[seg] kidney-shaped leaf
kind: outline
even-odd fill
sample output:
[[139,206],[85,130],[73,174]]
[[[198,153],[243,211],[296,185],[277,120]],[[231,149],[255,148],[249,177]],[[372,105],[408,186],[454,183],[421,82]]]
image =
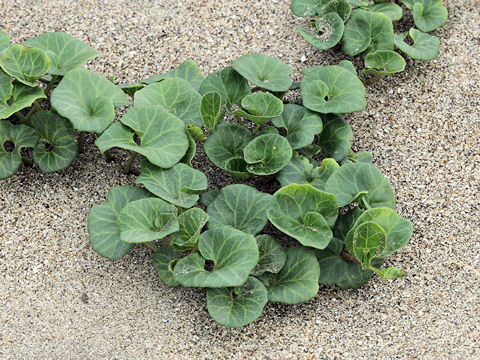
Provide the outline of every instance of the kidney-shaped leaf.
[[280,272],[270,277],[269,286],[267,286],[268,292],[268,297],[269,301],[290,304],[297,304],[306,302],[315,297],[319,290],[318,281],[320,273],[319,265],[313,250],[300,246],[286,249],[287,258],[285,264]]
[[402,56],[394,51],[390,50],[377,50],[366,55],[365,60],[365,68],[363,73],[368,74],[373,74],[382,76],[404,71],[406,63]]
[[288,141],[285,137],[275,134],[266,134],[257,137],[245,146],[243,150],[245,160],[247,164],[247,171],[257,175],[268,175],[276,173],[287,165],[292,156],[292,149]]
[[362,110],[366,107],[365,90],[364,85],[357,76],[350,71],[341,66],[335,65],[334,66],[316,67],[308,70],[305,76],[301,82],[303,105],[307,108],[314,111],[322,113],[348,113]]
[[294,104],[286,104],[283,109],[283,113],[279,117],[272,119],[272,123],[279,128],[285,128],[287,133],[287,139],[293,150],[301,148],[310,145],[313,141],[315,135],[321,133],[323,126],[321,117],[313,112],[308,110],[302,106]]
[[21,149],[28,147],[32,148],[36,145],[38,138],[34,130],[26,125],[14,125],[7,121],[0,121],[0,179],[4,179],[14,175],[22,162]]
[[359,202],[362,206],[366,208],[385,207],[394,208],[395,200],[392,188],[387,178],[383,176],[380,170],[373,165],[366,163],[356,162],[358,163],[345,163],[328,179],[325,185],[325,190],[330,193],[334,194],[340,207],[345,206],[353,202]]
[[270,235],[265,234],[256,236],[257,245],[259,250],[259,260],[257,265],[250,275],[256,276],[261,275],[266,272],[271,273],[278,273],[283,267],[286,261],[286,255],[285,251],[279,243]]
[[213,163],[222,169],[227,170],[226,165],[229,160],[233,158],[239,158],[243,157],[243,149],[253,138],[253,136],[249,130],[242,126],[235,124],[226,123],[219,125],[216,131],[210,135],[205,143],[204,148],[206,154]]
[[68,72],[63,78],[57,87],[52,91],[51,100],[52,105],[59,114],[70,120],[76,130],[101,133],[111,124],[115,117],[114,110],[114,106],[121,106],[129,103],[127,98],[123,91],[103,76],[88,70],[80,68],[77,68]]
[[264,307],[268,300],[267,290],[261,282],[253,277],[249,277],[243,286],[234,288],[207,289],[207,307],[209,313],[215,321],[221,325],[237,328],[248,324],[260,317]]
[[336,12],[330,12],[315,21],[315,30],[319,34],[313,34],[308,30],[298,27],[297,30],[306,41],[317,49],[324,50],[330,49],[341,41],[344,30],[344,23],[341,17]]
[[284,92],[288,90],[292,84],[292,80],[290,76],[293,71],[292,68],[281,61],[277,59],[264,54],[254,53],[249,53],[233,61],[232,67],[246,79],[258,87],[275,92]]
[[234,114],[248,119],[260,125],[271,119],[272,119],[281,115],[283,111],[283,103],[281,99],[269,93],[261,92],[246,95],[241,101],[242,109],[235,110]]
[[326,157],[330,157],[340,162],[342,160],[348,155],[351,145],[351,140],[353,136],[353,132],[349,124],[344,119],[342,115],[338,114],[327,114],[322,116],[324,128],[318,139],[318,143],[323,151]]
[[403,13],[402,8],[398,5],[391,2],[385,2],[381,3],[378,3],[363,7],[363,9],[375,12],[379,12],[382,13],[387,16],[393,21],[397,21],[401,19],[403,15]]
[[320,10],[323,1],[315,0],[292,0],[291,5],[291,9],[293,13],[297,16],[302,17],[306,17],[315,16]]
[[356,227],[356,228],[351,239],[351,247],[354,255],[360,262],[363,268],[369,268],[372,259],[382,254],[386,246],[386,233],[380,225],[371,221],[365,221]]
[[0,52],[1,52],[5,49],[10,46],[10,37],[7,33],[3,32],[0,28]]
[[209,229],[220,227],[227,225],[249,234],[256,235],[264,228],[268,221],[266,211],[270,207],[272,195],[261,192],[252,187],[241,184],[235,184],[224,187],[212,202],[208,205],[207,210],[210,219],[208,225]]
[[[198,242],[198,247],[199,253],[193,253],[181,259],[176,265],[174,269],[174,279],[184,286],[189,287],[201,287],[218,288],[240,286],[244,284],[250,273],[255,267],[258,261],[259,254],[256,242],[253,236],[230,227],[225,226],[214,229],[202,233]],[[205,260],[209,260],[213,262],[213,269],[205,269]]]
[[205,77],[201,72],[197,64],[192,60],[188,59],[183,62],[176,68],[164,74],[154,75],[141,82],[145,84],[150,84],[161,81],[167,78],[180,78],[189,82],[196,91],[199,91],[201,84]]
[[269,219],[273,225],[283,232],[299,241],[302,245],[322,249],[326,247],[332,238],[332,232],[330,228],[334,226],[338,213],[338,209],[334,195],[325,192],[317,189],[309,184],[300,185],[296,184],[291,184],[277,191],[273,196],[272,204],[267,213]]
[[354,9],[345,27],[342,42],[342,51],[351,57],[357,55],[368,49],[368,51],[383,50],[393,50],[394,46],[393,41],[393,27],[392,20],[387,16],[382,13],[369,11],[361,9]]
[[[144,156],[154,165],[164,168],[170,168],[180,161],[187,151],[189,143],[184,123],[178,118],[170,113],[163,106],[149,106],[147,107],[134,107],[129,109],[121,119],[121,123],[115,123],[109,128],[97,139],[95,143],[99,148],[102,153],[113,147],[119,147],[136,152]],[[134,137],[136,133],[141,141],[139,145],[135,142]]]
[[174,115],[184,121],[185,124],[193,124],[197,126],[202,126],[202,122],[200,109],[201,101],[201,95],[187,81],[180,78],[167,78],[160,82],[149,85],[135,93],[134,100],[134,106],[140,106],[161,105]]
[[174,249],[181,251],[190,250],[194,249],[197,244],[202,228],[205,226],[209,219],[209,215],[199,208],[192,208],[179,215],[177,219],[180,227],[178,231],[170,235],[169,240]]
[[160,281],[165,284],[169,286],[174,286],[178,284],[175,280],[173,274],[173,269],[175,265],[181,257],[181,252],[174,250],[171,246],[161,245],[156,252],[152,260],[155,267],[157,271]]
[[74,138],[72,129],[68,120],[51,111],[39,111],[33,115],[30,122],[32,127],[36,130],[39,140],[33,151],[33,157],[35,162],[42,172],[47,173],[61,170],[67,168],[73,161],[77,154],[77,145]]
[[[0,119],[4,119],[9,117],[15,113],[23,109],[31,106],[36,99],[46,98],[43,89],[39,87],[31,87],[15,81],[11,90],[11,98],[7,99],[7,105],[0,105]],[[6,95],[4,96],[8,96],[8,89],[3,90]],[[9,86],[8,81],[4,81],[5,86]]]
[[50,60],[43,50],[36,48],[30,48],[20,44],[16,44],[5,49],[0,56],[0,66],[5,72],[23,84],[33,87],[37,86],[37,80],[47,72],[50,66]]
[[363,224],[367,222],[373,222],[379,225],[383,229],[386,234],[386,244],[384,250],[376,257],[384,258],[405,246],[411,237],[413,230],[411,223],[406,219],[397,214],[395,211],[389,208],[376,208],[367,210],[359,217],[354,225],[348,233],[345,242],[347,251],[352,254],[355,254],[354,249],[354,235],[358,228]]
[[117,218],[121,210],[130,202],[153,196],[147,191],[138,187],[128,186],[115,186],[110,189],[107,200],[104,204],[92,206],[88,216],[88,230],[90,243],[95,252],[104,257],[113,260],[119,259],[127,254],[134,248],[135,244],[123,242],[120,238],[120,231],[117,225]]
[[201,172],[183,163],[178,163],[169,169],[163,169],[147,162],[142,164],[142,171],[140,175],[136,180],[136,184],[143,184],[149,191],[163,199],[175,205],[185,208],[189,208],[195,205],[199,198],[199,193],[207,188],[208,185],[206,176]]
[[404,53],[413,59],[418,60],[424,60],[426,61],[431,60],[437,56],[439,49],[439,38],[422,32],[416,29],[411,28],[408,33],[413,41],[413,45],[410,45],[405,42],[405,39],[407,35],[407,32],[394,35],[395,46]]
[[207,76],[200,86],[200,93],[203,95],[211,91],[217,92],[221,95],[222,105],[226,105],[230,109],[233,104],[240,105],[243,98],[252,92],[246,79],[239,74],[231,67],[228,67],[219,72],[214,72]]
[[443,5],[441,0],[415,0],[412,10],[414,22],[419,29],[424,32],[429,32],[434,30],[446,23],[448,19],[448,11]]
[[40,48],[45,51],[50,60],[50,67],[47,73],[54,75],[64,75],[67,71],[84,66],[86,62],[102,54],[76,38],[64,32],[49,32],[38,36],[27,39],[23,44],[30,47]]
[[319,8],[318,15],[322,16],[326,14],[333,13],[338,14],[342,21],[342,22],[346,22],[349,18],[351,14],[352,8],[347,0],[320,0],[324,4]]
[[120,212],[117,218],[117,225],[120,231],[120,237],[122,241],[129,243],[137,243],[148,242],[161,239],[170,234],[179,230],[179,224],[177,220],[177,208],[161,199],[155,198],[147,198],[134,201],[127,204]]

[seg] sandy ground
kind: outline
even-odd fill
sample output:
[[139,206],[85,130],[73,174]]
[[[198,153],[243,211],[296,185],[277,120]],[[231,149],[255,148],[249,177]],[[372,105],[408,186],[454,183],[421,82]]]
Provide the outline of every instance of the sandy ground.
[[[106,163],[88,136],[87,152],[80,155],[69,170],[44,176],[35,169],[22,168],[17,175],[0,183],[0,359],[300,359],[321,358],[354,359],[480,359],[480,351],[480,63],[480,2],[469,0],[449,1],[450,22],[436,33],[441,39],[440,57],[429,63],[409,61],[405,72],[376,83],[368,89],[368,109],[348,118],[355,131],[354,148],[372,151],[377,164],[392,182],[398,200],[397,211],[414,223],[414,235],[408,246],[391,257],[388,263],[407,269],[406,279],[388,282],[375,278],[361,290],[341,290],[335,287],[322,287],[316,299],[299,306],[268,305],[258,322],[237,330],[218,326],[207,314],[204,295],[201,290],[164,287],[156,278],[149,251],[140,247],[121,261],[111,262],[96,255],[89,246],[86,224],[87,212],[93,204],[103,202],[111,185],[132,184],[134,177],[121,175],[121,162]],[[170,69],[189,57],[195,59],[205,73],[216,70],[248,51],[263,52],[278,57],[295,68],[297,77],[301,68],[319,64],[334,64],[342,58],[339,51],[319,52],[310,47],[292,29],[306,21],[292,17],[287,0],[191,0],[178,2],[173,0],[26,1],[0,0],[0,24],[17,42],[42,32],[64,30],[106,53],[89,67],[122,81],[133,81]],[[211,188],[230,182],[200,156],[196,165],[211,173]],[[301,64],[302,54],[308,59]]]

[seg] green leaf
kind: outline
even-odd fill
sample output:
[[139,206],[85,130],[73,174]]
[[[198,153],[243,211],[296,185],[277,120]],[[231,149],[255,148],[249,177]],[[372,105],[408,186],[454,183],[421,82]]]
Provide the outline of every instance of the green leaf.
[[384,279],[391,279],[400,278],[405,276],[405,271],[401,269],[393,267],[389,267],[389,268],[378,270],[375,271],[378,275]]
[[364,212],[358,207],[354,207],[356,208],[351,209],[346,213],[339,216],[333,228],[334,237],[342,241],[342,250],[343,248],[343,243],[348,233],[355,223],[360,216]]
[[394,39],[396,47],[404,53],[413,59],[418,60],[422,60],[426,61],[434,59],[437,55],[439,50],[439,38],[422,32],[416,29],[411,28],[408,33],[410,36],[413,41],[413,45],[409,45],[404,41],[407,35],[407,33],[395,34]]
[[[153,164],[163,168],[170,168],[180,161],[185,154],[189,146],[188,138],[186,132],[184,123],[178,118],[170,113],[163,106],[149,106],[147,107],[136,107],[130,108],[120,120],[121,123],[117,122],[112,125],[97,139],[95,143],[99,148],[102,153],[113,147],[119,147],[136,152],[144,156]],[[136,133],[141,141],[139,145],[133,140]]]
[[322,0],[292,0],[291,5],[291,9],[293,13],[297,16],[302,17],[306,17],[315,16],[319,12],[323,2]]
[[325,14],[334,13],[338,14],[342,21],[342,22],[346,22],[349,18],[351,14],[352,8],[347,0],[329,0],[323,1],[324,5],[319,8],[318,15],[323,17]]
[[311,144],[314,140],[314,136],[322,132],[323,125],[321,117],[317,114],[308,110],[302,106],[291,104],[284,105],[283,113],[279,117],[272,119],[272,122],[276,127],[285,129],[287,133],[287,139],[293,150],[305,147]]
[[8,103],[12,95],[13,85],[11,76],[10,76],[2,71],[0,71],[0,109],[4,108],[9,106]]
[[361,203],[363,207],[370,208],[386,207],[394,209],[395,200],[392,188],[387,178],[383,176],[379,169],[372,164],[356,162],[358,163],[345,163],[326,181],[325,188],[326,191],[335,195],[339,207],[345,206],[353,202],[357,202]]
[[3,32],[0,28],[0,53],[5,49],[9,47],[10,45],[10,37],[7,33]]
[[179,223],[179,231],[171,234],[169,240],[175,250],[182,251],[191,250],[196,247],[202,228],[205,226],[209,219],[209,215],[199,208],[192,208],[179,215],[177,219]]
[[266,211],[270,207],[272,196],[269,194],[263,193],[250,186],[239,184],[225,186],[212,202],[208,205],[207,210],[210,219],[208,225],[209,229],[227,226],[230,226],[248,234],[255,235],[259,233],[266,225],[268,221]]
[[380,258],[385,258],[406,245],[412,235],[413,229],[411,223],[406,219],[398,215],[394,210],[387,208],[376,208],[365,211],[358,219],[347,235],[345,243],[347,251],[352,254],[353,252],[353,241],[355,232],[359,226],[366,222],[375,222],[386,232],[386,246],[383,252],[377,256]]
[[[255,267],[258,261],[258,249],[254,237],[231,227],[219,227],[202,233],[198,242],[198,247],[199,253],[193,253],[181,259],[176,265],[174,269],[174,279],[184,286],[189,287],[199,287],[218,288],[238,286],[242,286],[247,280],[250,273]],[[205,270],[205,259],[209,260],[213,262],[213,270]]]
[[120,237],[122,241],[129,243],[139,243],[162,239],[166,236],[179,230],[179,224],[177,220],[177,208],[161,199],[155,198],[147,198],[130,202],[121,210],[117,218],[117,225],[120,232]]
[[206,207],[212,202],[213,202],[220,192],[220,190],[216,189],[210,189],[202,194],[200,197],[200,203]]
[[319,66],[308,70],[305,76],[301,82],[301,90],[303,105],[307,108],[314,111],[322,113],[348,113],[362,110],[366,107],[365,90],[364,85],[357,76],[350,71],[341,66],[333,66],[323,67]]
[[257,265],[250,275],[258,276],[266,272],[271,273],[276,273],[280,272],[284,265],[286,261],[286,255],[285,251],[282,247],[272,236],[264,234],[265,235],[259,235],[255,237],[259,251],[259,260]]
[[203,190],[207,189],[208,185],[206,176],[201,172],[183,163],[177,163],[172,168],[164,169],[158,167],[146,161],[142,165],[142,171],[140,175],[136,180],[136,183],[144,185],[149,191],[166,201],[183,208],[189,208],[195,205],[199,198],[199,193]]
[[327,114],[322,117],[324,125],[324,128],[318,139],[318,143],[322,149],[326,157],[330,157],[339,162],[345,158],[349,154],[351,140],[353,136],[353,132],[349,124],[345,122],[343,116],[339,114]]
[[429,32],[434,30],[438,28],[446,23],[448,19],[448,11],[443,5],[441,0],[415,0],[412,10],[415,26],[419,28],[422,32]]
[[330,12],[317,19],[314,24],[315,30],[318,34],[313,34],[308,30],[298,27],[297,30],[306,41],[317,49],[324,50],[330,49],[340,42],[345,28],[342,18],[336,12]]
[[355,67],[351,61],[347,60],[343,60],[337,65],[342,67],[345,69],[350,71],[356,76],[358,75]]
[[268,300],[267,291],[263,284],[258,280],[253,277],[249,277],[244,285],[240,287],[234,288],[207,289],[207,307],[209,313],[215,321],[221,325],[237,328],[247,325],[260,317],[264,307]]
[[248,95],[243,98],[241,103],[242,109],[235,110],[234,114],[248,119],[259,125],[265,123],[265,122],[281,115],[283,111],[283,103],[281,99],[269,93],[259,92]]
[[373,155],[370,153],[366,151],[361,151],[357,153],[354,153],[353,151],[348,154],[347,158],[343,159],[347,162],[362,162],[372,164],[373,162]]
[[414,4],[416,0],[398,0],[409,9],[412,10],[413,7],[413,3]]
[[[320,272],[319,283],[323,285],[330,285],[335,284],[341,288],[358,288],[366,284],[374,273],[370,270],[364,270],[359,263],[347,261],[340,256],[329,249],[323,250],[316,250],[316,254],[320,268]],[[372,263],[381,265],[382,260],[373,259]]]
[[292,156],[292,149],[287,139],[282,136],[274,134],[266,134],[257,137],[247,144],[243,150],[244,158],[247,163],[247,171],[257,175],[268,175],[276,173],[287,165]]
[[306,302],[314,298],[319,291],[318,281],[320,273],[320,268],[313,250],[299,246],[286,249],[287,258],[284,266],[279,273],[271,276],[270,282],[270,286],[267,286],[268,292],[268,297],[269,301],[290,304],[297,304]]
[[188,142],[188,147],[187,151],[183,157],[180,161],[181,162],[186,164],[191,167],[193,167],[192,162],[196,154],[196,143],[195,141],[188,131],[185,133],[187,134]]
[[277,59],[263,54],[254,53],[250,53],[233,61],[232,67],[241,75],[256,86],[274,92],[281,92],[288,91],[293,82],[290,76],[294,69]]
[[7,121],[0,121],[0,179],[5,179],[15,174],[22,162],[21,149],[24,148],[32,148],[36,145],[38,138],[34,130],[25,125],[14,125]]
[[38,85],[37,80],[45,74],[48,70],[51,62],[43,50],[36,48],[29,48],[23,45],[17,44],[9,47],[2,51],[0,58],[0,66],[5,72],[23,84],[33,87]]
[[315,144],[311,144],[311,145],[304,147],[295,151],[296,153],[309,159],[312,160],[313,157],[321,152],[321,148],[317,145]]
[[363,72],[364,74],[387,75],[403,71],[405,68],[406,63],[402,56],[395,52],[391,50],[377,50],[366,55],[365,60],[365,68]]
[[187,131],[193,139],[195,141],[202,141],[206,140],[206,138],[203,132],[202,128],[192,124],[188,124],[186,127]]
[[161,105],[174,115],[184,121],[185,124],[193,124],[197,126],[202,126],[201,111],[200,113],[201,95],[187,81],[180,78],[168,78],[158,83],[154,83],[145,87],[141,90],[136,92],[134,98],[134,106],[140,106]]
[[212,132],[216,129],[217,124],[221,122],[221,107],[222,105],[221,100],[221,96],[217,91],[214,91],[203,94],[201,101],[201,112],[202,120],[205,126]]
[[387,16],[393,21],[397,21],[401,19],[403,15],[403,12],[401,7],[391,2],[383,2],[385,3],[381,3],[373,4],[362,8],[365,10],[382,13]]
[[201,72],[197,64],[192,60],[188,59],[183,62],[176,68],[164,74],[154,75],[141,82],[148,85],[149,84],[156,83],[168,78],[179,78],[184,80],[191,84],[192,87],[198,92],[201,84],[205,77]]
[[360,262],[364,269],[369,268],[372,259],[378,257],[385,250],[386,244],[386,233],[381,226],[374,222],[370,221],[366,221],[357,226],[352,237],[352,245],[353,254]]
[[74,138],[72,128],[68,120],[51,111],[39,111],[34,114],[30,121],[32,127],[36,130],[39,140],[33,151],[33,159],[42,172],[47,173],[61,170],[67,168],[73,161],[77,154],[77,145]]
[[326,247],[332,238],[332,231],[329,229],[334,226],[338,213],[338,209],[334,195],[325,192],[317,189],[309,184],[297,185],[299,184],[292,184],[283,187],[274,194],[272,204],[267,213],[268,218],[273,225],[283,232],[299,241],[302,245],[322,249]]
[[76,130],[101,133],[111,124],[115,117],[114,106],[118,106],[127,105],[129,102],[122,90],[113,84],[103,76],[88,70],[80,68],[77,68],[68,72],[63,78],[57,87],[52,91],[51,100],[52,105],[59,114],[70,120]]
[[175,265],[181,257],[181,252],[174,250],[171,246],[161,245],[155,253],[152,260],[155,267],[157,271],[160,281],[165,284],[169,286],[176,286],[178,283],[174,280],[173,273],[173,269]]
[[354,9],[348,22],[345,27],[342,42],[342,51],[349,56],[354,56],[368,50],[368,52],[378,50],[393,50],[394,46],[393,41],[393,29],[392,20],[387,16],[378,12],[373,12],[361,9]]
[[232,158],[227,161],[225,165],[225,169],[229,172],[237,183],[243,182],[249,179],[252,175],[252,174],[247,171],[247,165],[246,161],[242,158],[238,157],[239,158]]
[[209,92],[218,92],[221,96],[222,105],[226,105],[229,109],[233,104],[240,105],[242,99],[247,95],[251,93],[250,87],[247,81],[231,67],[227,67],[221,71],[212,73],[201,83],[200,92],[203,95]]
[[349,4],[355,7],[368,6],[369,4],[369,0],[346,0],[350,3]]
[[129,253],[135,246],[135,244],[122,242],[120,238],[120,231],[117,225],[117,218],[121,210],[130,202],[153,196],[147,191],[138,187],[128,186],[115,186],[110,189],[107,197],[107,201],[103,204],[93,206],[90,210],[88,217],[88,231],[91,245],[94,251],[106,258],[113,260],[119,259]]
[[54,75],[59,75],[63,76],[67,72],[76,68],[82,67],[90,60],[102,54],[74,37],[64,32],[49,32],[36,37],[27,39],[23,44],[27,46],[42,49],[46,54],[50,60],[50,67],[47,73]]
[[219,125],[214,133],[210,135],[204,145],[204,149],[207,156],[215,165],[224,170],[227,170],[226,165],[229,160],[233,158],[243,158],[243,149],[253,138],[253,136],[249,130],[242,126],[235,124],[226,123]]
[[320,190],[324,190],[324,186],[326,181],[339,167],[335,160],[328,158],[322,160],[322,165],[314,168],[314,167],[308,160],[308,159],[302,156],[294,155],[290,161],[277,175],[277,179],[282,187],[295,183],[296,184],[310,184]]
[[124,93],[132,97],[134,97],[134,94],[138,91],[144,88],[145,86],[144,84],[134,83],[123,83],[125,84],[120,84],[118,85],[122,90]]
[[7,105],[0,105],[0,119],[8,118],[15,113],[23,109],[31,106],[36,99],[46,98],[43,90],[39,87],[32,88],[21,83],[14,81],[13,86],[11,94],[11,98],[7,101]]

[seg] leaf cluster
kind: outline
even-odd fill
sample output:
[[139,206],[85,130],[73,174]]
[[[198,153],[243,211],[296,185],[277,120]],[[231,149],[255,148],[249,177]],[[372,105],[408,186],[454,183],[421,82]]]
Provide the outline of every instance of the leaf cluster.
[[[446,23],[449,13],[440,0],[399,0],[405,8],[389,0],[377,0],[373,2],[366,0],[292,0],[291,7],[294,14],[301,17],[310,17],[312,31],[300,27],[296,29],[306,41],[318,49],[323,50],[329,49],[341,43],[342,51],[349,56],[363,55],[365,67],[362,73],[372,74],[377,77],[403,71],[405,67],[405,59],[395,49],[400,50],[404,55],[417,60],[432,60],[438,54],[439,46],[439,37],[427,34]],[[412,10],[414,26],[408,32],[394,33],[393,22],[401,20],[405,9]]]
[[[141,173],[135,181],[139,186],[118,186],[111,189],[105,203],[92,207],[87,221],[91,246],[101,256],[115,260],[127,255],[138,244],[145,244],[154,251],[153,262],[161,281],[167,285],[204,288],[206,294],[208,312],[219,324],[239,328],[259,318],[267,301],[298,305],[315,297],[321,284],[336,284],[341,287],[360,287],[375,273],[384,278],[403,277],[403,270],[381,267],[385,258],[406,244],[413,233],[410,223],[393,211],[395,201],[392,188],[388,181],[372,163],[372,156],[365,152],[354,153],[350,145],[352,130],[342,115],[365,108],[365,90],[349,61],[333,66],[306,69],[298,86],[291,81],[292,69],[280,61],[262,54],[247,54],[223,70],[204,76],[193,61],[188,60],[167,74],[153,76],[143,82],[122,86],[134,99],[133,104],[119,120],[108,127],[95,142],[102,152],[114,147],[127,149],[140,158]],[[238,183],[254,176],[274,179],[281,186],[274,194],[265,193],[245,184],[234,184],[204,192],[208,187],[206,175],[191,166],[197,143],[204,146],[205,153],[215,165],[231,174]],[[301,97],[291,104],[287,99],[296,86],[301,89]],[[296,244],[289,247],[287,237]],[[279,229],[276,233],[269,231],[272,227]]]

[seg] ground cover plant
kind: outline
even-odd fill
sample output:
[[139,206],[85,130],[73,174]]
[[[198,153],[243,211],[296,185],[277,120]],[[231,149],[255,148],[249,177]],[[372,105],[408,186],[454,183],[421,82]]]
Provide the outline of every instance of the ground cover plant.
[[[122,90],[103,76],[83,68],[86,62],[100,55],[99,52],[75,38],[63,32],[48,33],[28,39],[20,44],[11,45],[9,36],[0,30],[0,179],[8,178],[17,171],[22,162],[28,165],[36,164],[41,171],[46,173],[62,170],[69,166],[83,147],[84,132],[102,133],[115,119],[114,107],[127,105],[129,100]],[[79,133],[78,145],[74,137],[74,128]]]
[[[404,8],[392,1],[388,0],[292,0],[291,9],[296,16],[313,18],[309,21],[313,31],[300,27],[296,29],[306,41],[318,49],[323,50],[329,49],[341,43],[341,48],[344,53],[349,56],[363,55],[365,67],[362,73],[372,74],[377,78],[381,76],[403,71],[405,67],[405,60],[395,49],[399,50],[403,55],[416,60],[431,60],[437,56],[439,48],[439,38],[428,33],[445,24],[448,17],[448,11],[442,4],[441,0],[399,0]],[[395,33],[393,23],[402,19],[404,10],[411,10],[414,24],[408,31]]]
[[[405,275],[402,269],[383,266],[385,258],[406,245],[412,234],[412,225],[394,211],[395,198],[390,183],[373,164],[373,157],[367,152],[353,152],[350,145],[353,133],[343,114],[365,109],[365,90],[351,62],[344,61],[337,65],[305,69],[300,83],[292,83],[292,69],[277,59],[261,54],[250,53],[237,59],[228,67],[205,77],[193,61],[188,60],[168,73],[151,77],[137,84],[122,85],[123,90],[133,97],[133,104],[119,120],[110,124],[95,142],[102,153],[116,147],[132,151],[126,170],[130,171],[138,158],[141,170],[134,186],[116,186],[110,190],[106,202],[92,207],[88,217],[88,230],[92,248],[103,257],[116,260],[130,253],[135,246],[143,244],[153,250],[153,259],[160,281],[171,286],[199,287],[205,289],[208,312],[221,325],[241,327],[257,319],[268,301],[289,304],[303,303],[316,296],[320,285],[335,284],[343,288],[357,288],[367,283],[374,273],[387,280]],[[209,189],[206,175],[191,166],[196,152],[196,141],[219,169],[230,174],[235,182],[221,189]]]

